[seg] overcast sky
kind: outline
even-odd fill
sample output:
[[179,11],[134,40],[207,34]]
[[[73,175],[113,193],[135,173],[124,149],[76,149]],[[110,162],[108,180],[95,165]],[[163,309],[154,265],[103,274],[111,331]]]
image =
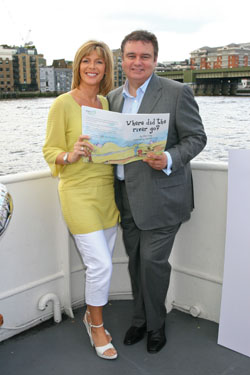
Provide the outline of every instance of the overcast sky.
[[111,49],[119,48],[121,41],[125,35],[136,29],[146,29],[156,34],[159,42],[159,62],[165,61],[182,60],[189,57],[190,52],[200,47],[207,46],[213,47],[225,45],[231,43],[243,43],[250,42],[249,16],[250,12],[250,0],[243,0],[232,3],[228,0],[171,0],[148,2],[144,0],[80,0],[59,1],[55,0],[0,0],[1,17],[0,24],[0,44],[21,45],[28,41],[33,41],[39,53],[43,54],[49,64],[55,59],[65,58],[67,60],[73,60],[75,53],[79,46],[89,39],[101,40],[108,44]]

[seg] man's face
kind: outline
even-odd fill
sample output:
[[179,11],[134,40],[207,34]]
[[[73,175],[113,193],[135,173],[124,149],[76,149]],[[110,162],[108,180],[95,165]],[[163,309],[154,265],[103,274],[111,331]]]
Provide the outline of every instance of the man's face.
[[157,59],[154,59],[154,50],[153,46],[151,42],[137,41],[127,41],[124,47],[124,50],[122,63],[122,67],[130,83],[137,85],[138,87],[142,85],[152,74],[157,63]]

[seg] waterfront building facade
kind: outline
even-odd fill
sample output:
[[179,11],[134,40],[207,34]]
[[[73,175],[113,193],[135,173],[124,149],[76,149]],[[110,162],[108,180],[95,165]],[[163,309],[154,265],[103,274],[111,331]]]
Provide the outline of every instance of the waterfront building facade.
[[241,44],[230,44],[225,46],[215,47],[214,48],[208,47],[203,47],[198,49],[191,52],[190,65],[190,69],[212,69],[233,68],[237,68],[241,67],[250,66],[250,43],[243,43]]
[[17,47],[10,47],[6,45],[2,45],[0,48],[0,91],[4,92],[23,91],[36,91],[40,90],[40,81],[39,66],[46,66],[46,61],[43,57],[43,55],[37,53],[35,46]]
[[185,70],[190,69],[190,64],[188,59],[186,59],[182,61],[168,61],[158,62],[156,67],[155,68],[155,72],[162,72],[176,70]]
[[55,59],[57,60],[53,60],[52,66],[55,68],[63,68],[72,69],[73,63],[72,61],[68,61],[64,59]]
[[46,61],[41,54],[37,54],[37,49],[33,46],[29,47],[19,47],[16,54],[14,56],[13,60],[14,82],[14,87],[15,91],[36,91],[40,90],[40,77],[39,66],[46,66]]
[[57,92],[59,93],[63,93],[71,90],[72,76],[72,69],[68,68],[54,68],[55,76],[55,87]]
[[55,76],[54,67],[50,66],[45,66],[47,67],[40,67],[40,91],[44,93],[47,92],[54,92],[56,91],[55,80]]
[[[40,70],[40,91],[44,93],[45,92],[52,92],[63,93],[71,90],[72,74],[72,69],[70,68],[56,68],[53,66],[49,66],[45,67],[41,67]],[[54,65],[58,66],[57,64]]]
[[122,69],[122,59],[121,50],[119,49],[114,49],[116,50],[112,50],[113,55],[114,67],[114,87],[116,88],[121,86],[125,83],[126,79],[126,76]]
[[12,48],[5,48],[8,46],[0,46],[0,92],[13,92],[14,90],[14,85],[13,64],[13,57],[16,52],[16,49]]
[[55,89],[56,92],[60,93],[67,92],[71,90],[72,76],[72,61],[67,61],[64,59],[56,59],[58,60],[53,60],[52,66],[54,69]]

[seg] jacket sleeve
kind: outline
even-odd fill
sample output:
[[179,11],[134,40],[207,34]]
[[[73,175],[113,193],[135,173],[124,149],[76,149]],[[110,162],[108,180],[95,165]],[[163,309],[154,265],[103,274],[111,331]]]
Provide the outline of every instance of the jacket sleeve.
[[175,116],[175,130],[177,134],[178,140],[173,146],[167,149],[172,158],[172,170],[173,172],[184,166],[186,164],[202,151],[206,144],[207,139],[202,122],[199,112],[198,106],[194,98],[192,89],[188,85],[183,85],[177,97]]

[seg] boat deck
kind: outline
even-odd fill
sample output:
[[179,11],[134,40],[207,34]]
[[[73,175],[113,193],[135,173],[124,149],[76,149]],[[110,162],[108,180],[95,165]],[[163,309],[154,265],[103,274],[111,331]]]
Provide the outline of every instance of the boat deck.
[[63,321],[58,325],[51,319],[29,330],[0,343],[0,375],[79,375],[88,374],[150,375],[239,375],[250,375],[250,358],[223,347],[217,344],[218,324],[202,319],[196,318],[176,310],[172,310],[167,319],[167,344],[158,354],[149,354],[146,350],[146,337],[140,342],[132,346],[125,346],[122,342],[125,333],[130,324],[133,301],[112,301],[104,308],[104,316],[105,326],[112,334],[114,344],[120,356],[115,360],[111,361],[104,360],[96,356],[94,349],[90,346],[89,339],[82,323],[83,309],[74,310],[75,318],[73,319],[63,316]]

